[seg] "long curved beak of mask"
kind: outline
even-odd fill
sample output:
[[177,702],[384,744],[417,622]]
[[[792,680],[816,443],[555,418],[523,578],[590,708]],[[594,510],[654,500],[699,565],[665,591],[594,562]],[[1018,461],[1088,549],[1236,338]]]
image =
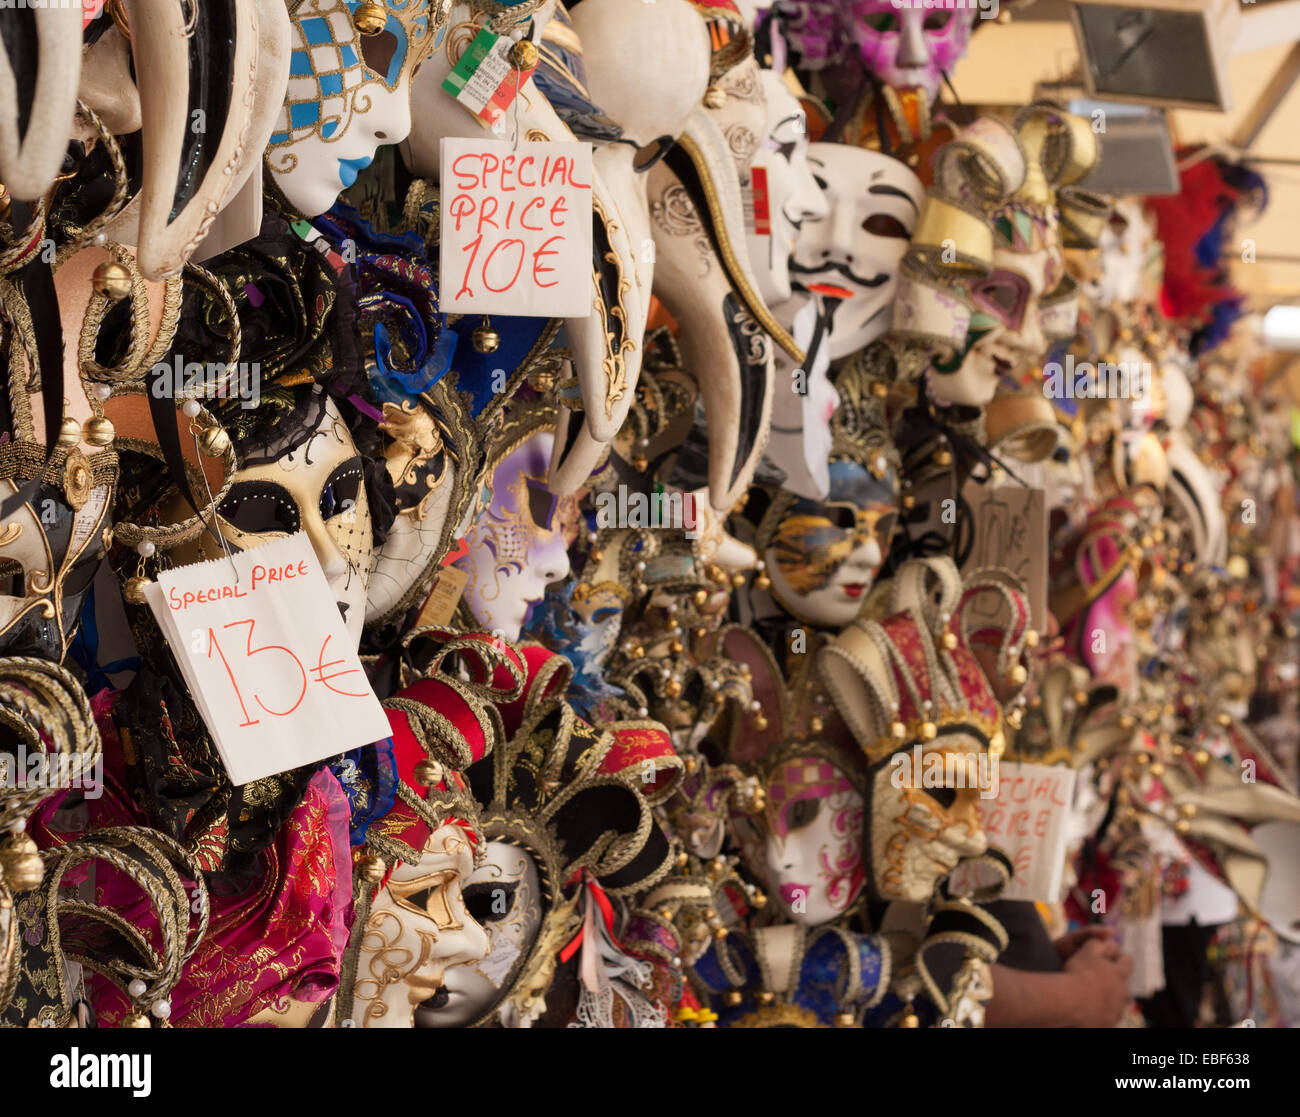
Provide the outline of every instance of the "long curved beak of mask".
[[757,292],[747,253],[743,207],[739,182],[725,139],[716,125],[701,108],[670,153],[648,172],[651,201],[668,213],[667,201],[679,209],[671,232],[662,221],[656,222],[655,292],[681,327],[679,342],[687,369],[697,378],[708,421],[708,481],[711,503],[717,510],[731,509],[747,488],[762,457],[770,429],[774,369],[772,353],[764,334],[787,343],[801,365],[806,357],[769,312]]
[[82,45],[82,12],[80,7],[49,5],[23,11],[9,4],[0,14],[0,182],[12,196],[22,201],[33,201],[46,193],[59,173],[73,126],[81,67]]
[[122,0],[128,19],[135,74],[148,76],[138,83],[142,126],[142,168],[140,192],[116,224],[112,236],[136,246],[139,265],[148,279],[177,273],[207,235],[215,219],[260,164],[287,81],[289,27],[287,9],[276,0],[212,0],[186,5],[176,0]]

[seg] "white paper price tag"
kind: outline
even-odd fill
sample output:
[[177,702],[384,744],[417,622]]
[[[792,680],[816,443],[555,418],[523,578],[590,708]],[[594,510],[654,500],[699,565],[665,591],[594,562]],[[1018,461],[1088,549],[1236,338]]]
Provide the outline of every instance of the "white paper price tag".
[[165,572],[145,590],[148,601],[177,660],[233,783],[239,785],[317,761],[390,736],[389,720],[369,684],[308,537],[301,532],[247,552]]
[[592,154],[589,143],[538,142],[515,145],[505,141],[446,137],[441,140],[441,310],[452,314],[476,313],[566,318],[590,316],[593,306]]

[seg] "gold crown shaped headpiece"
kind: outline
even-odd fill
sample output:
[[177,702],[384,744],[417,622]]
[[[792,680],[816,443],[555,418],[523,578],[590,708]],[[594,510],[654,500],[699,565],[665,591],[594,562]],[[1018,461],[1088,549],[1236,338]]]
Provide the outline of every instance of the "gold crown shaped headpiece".
[[[981,117],[940,150],[935,161],[935,183],[929,188],[908,252],[901,263],[899,293],[894,306],[893,336],[956,351],[964,344],[970,319],[970,298],[959,281],[981,278],[991,273],[996,239],[1027,245],[1042,236],[1060,236],[1065,246],[1095,246],[1111,209],[1107,200],[1084,192],[1074,185],[1096,166],[1100,148],[1088,122],[1049,102],[1035,102],[1018,113],[1011,125],[993,117]],[[1047,330],[1054,338],[1071,336],[1077,314],[1077,289],[1070,280],[1042,300]]]
[[1004,758],[1008,760],[1050,765],[1059,764],[1078,769],[1112,754],[1132,740],[1136,725],[1135,719],[1122,715],[1118,689],[1113,684],[1095,683],[1087,669],[1076,663],[1060,660],[1047,669],[1037,686],[1038,703],[1026,711],[1020,725],[1013,728]]
[[[941,733],[964,732],[983,739],[992,754],[1000,755],[1005,746],[1001,706],[975,654],[975,647],[996,645],[996,674],[1022,690],[1029,673],[1020,660],[1026,646],[1037,640],[1030,636],[1028,605],[1016,579],[1002,570],[976,571],[964,580],[951,559],[944,557],[906,562],[894,577],[884,620],[857,619],[819,653],[819,665],[836,706],[872,766],[900,750],[936,739]],[[972,603],[988,594],[998,606],[992,613]]]

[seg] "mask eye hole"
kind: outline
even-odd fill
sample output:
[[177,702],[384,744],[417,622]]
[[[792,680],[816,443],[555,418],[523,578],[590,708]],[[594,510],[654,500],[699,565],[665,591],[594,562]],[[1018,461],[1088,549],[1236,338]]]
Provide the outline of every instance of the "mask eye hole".
[[364,35],[360,36],[360,52],[366,68],[387,84],[391,85],[393,80],[394,59],[398,56],[400,44],[396,36],[389,30],[384,30],[378,34],[370,36]]
[[935,788],[927,789],[927,794],[945,811],[950,809],[955,802],[956,796],[956,789],[939,787],[941,788]]
[[518,887],[518,881],[497,880],[471,883],[465,886],[462,893],[466,909],[475,921],[483,925],[503,921],[514,909]]
[[335,516],[355,510],[363,482],[363,475],[359,457],[355,457],[336,468],[330,476],[322,490],[319,505],[320,514],[326,522]]
[[937,32],[946,29],[953,15],[953,11],[933,11],[927,15],[923,23],[924,30],[930,32]]
[[875,213],[868,217],[862,224],[864,231],[876,236],[893,238],[910,239],[910,235],[904,224],[892,215],[881,213]]
[[14,559],[0,559],[0,596],[22,598],[26,597],[25,576],[24,569],[21,563]]
[[552,530],[551,520],[556,502],[553,494],[540,483],[529,480],[527,484],[527,492],[529,503],[529,510],[534,524],[540,529],[546,531]]
[[297,506],[287,491],[278,485],[263,481],[243,481],[235,484],[219,509],[220,517],[243,534],[295,533],[299,528],[300,520]]
[[889,33],[898,31],[898,22],[895,12],[877,12],[865,15],[865,21],[870,28],[879,33]]
[[820,812],[821,802],[813,797],[795,801],[786,809],[786,818],[787,828],[792,831],[808,826],[815,820]]

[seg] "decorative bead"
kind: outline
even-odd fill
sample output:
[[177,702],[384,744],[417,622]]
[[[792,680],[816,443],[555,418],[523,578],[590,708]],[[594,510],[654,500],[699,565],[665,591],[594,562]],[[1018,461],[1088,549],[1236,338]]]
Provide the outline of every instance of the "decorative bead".
[[949,450],[944,449],[937,451],[934,455],[934,460],[935,464],[941,467],[947,467],[952,465],[953,461],[953,455]]
[[444,774],[443,766],[437,761],[430,759],[425,759],[416,764],[413,774],[417,782],[426,787],[433,787],[442,782]]
[[1211,759],[1209,752],[1203,749],[1195,751],[1194,759],[1197,764],[1203,766],[1208,764]]
[[814,716],[810,719],[809,726],[811,732],[818,734],[822,732],[824,728],[824,722],[822,718],[818,716]]
[[902,1028],[912,1029],[919,1028],[920,1024],[919,1018],[915,1012],[911,1003],[909,1002],[901,1019],[899,1026]]
[[43,863],[35,842],[26,833],[14,833],[0,849],[0,877],[15,891],[28,891],[40,887],[44,874]]
[[766,907],[768,900],[765,893],[759,891],[754,894],[752,898],[752,903],[755,908],[760,910]]
[[732,1007],[739,1006],[743,1000],[743,996],[741,992],[733,990],[728,992],[724,996],[724,1001],[727,1006]]
[[1027,647],[1034,648],[1038,646],[1040,641],[1039,633],[1033,629],[1029,629],[1025,635],[1025,644]]
[[950,651],[956,649],[959,643],[958,638],[953,632],[945,632],[942,637],[942,644],[944,648]]
[[489,323],[484,323],[475,329],[472,335],[472,342],[475,349],[479,352],[485,354],[495,353],[499,349],[501,340],[499,333]]
[[98,400],[102,402],[108,400],[112,395],[112,390],[111,386],[107,384],[97,383],[91,388],[91,394]]
[[133,1013],[126,1017],[123,1023],[123,1028],[138,1029],[142,1028],[147,1029],[152,1026],[149,1016],[139,1013]]
[[708,597],[707,590],[701,589],[696,591],[693,596],[694,603],[698,606],[703,606],[707,603]]
[[128,984],[128,993],[133,999],[137,999],[143,996],[147,990],[147,985],[141,978],[135,978]]
[[384,5],[373,0],[364,0],[353,13],[353,21],[356,28],[362,35],[369,36],[379,35],[385,28],[387,21],[387,13]]
[[204,429],[199,436],[199,445],[203,453],[210,457],[222,457],[228,452],[231,446],[231,440],[226,431],[220,425],[213,425]]
[[111,421],[106,418],[98,417],[88,420],[85,424],[83,430],[85,441],[91,445],[102,447],[110,445],[115,437],[115,430]]
[[388,868],[381,858],[371,855],[361,857],[357,863],[360,877],[365,882],[372,885],[378,885],[382,880]]
[[670,678],[665,686],[665,693],[672,698],[680,697],[683,688],[681,682],[675,678]]
[[891,725],[891,736],[896,740],[902,740],[906,738],[907,732],[905,724],[899,720],[895,720]]
[[153,1003],[150,1009],[152,1015],[156,1018],[162,1020],[168,1019],[172,1013],[172,1007],[169,999],[159,999]]
[[95,294],[113,301],[121,300],[131,293],[131,274],[123,265],[116,262],[105,262],[97,266],[93,274],[92,283]]
[[604,551],[598,548],[593,548],[590,553],[590,558],[593,563],[599,563],[603,561],[604,557]]
[[123,596],[130,603],[136,605],[146,604],[147,600],[145,591],[151,580],[147,577],[133,576],[124,583]]
[[927,721],[920,726],[920,735],[923,740],[927,741],[931,741],[935,739],[937,735],[937,727],[933,722]]
[[746,583],[745,575],[738,573],[732,576],[732,587],[739,588],[743,587]]
[[1009,677],[1012,683],[1017,686],[1021,686],[1025,684],[1028,678],[1028,671],[1023,665],[1018,664],[1009,672]]
[[65,418],[61,424],[59,436],[57,442],[60,447],[69,448],[79,445],[82,438],[82,428],[80,422],[73,418]]
[[852,1028],[856,1027],[856,1016],[851,1012],[841,1012],[836,1014],[834,1021],[835,1027],[840,1028]]
[[766,591],[770,589],[771,585],[771,579],[765,574],[761,572],[754,581],[754,587],[762,591]]
[[197,417],[200,413],[202,409],[198,401],[194,399],[187,399],[182,405],[181,409],[184,415],[192,419]]
[[156,551],[156,546],[153,542],[145,540],[136,546],[136,550],[139,555],[145,558],[152,557]]
[[764,990],[757,993],[756,998],[759,1004],[764,1006],[772,1004],[775,999],[775,994],[769,991]]

